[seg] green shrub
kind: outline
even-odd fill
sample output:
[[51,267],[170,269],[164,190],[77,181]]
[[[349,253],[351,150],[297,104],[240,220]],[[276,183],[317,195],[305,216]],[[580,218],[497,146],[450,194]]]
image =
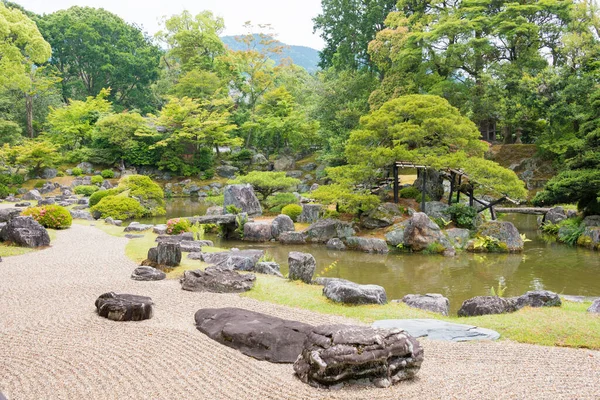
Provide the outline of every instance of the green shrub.
[[478,235],[474,238],[473,245],[473,250],[477,251],[494,252],[508,252],[508,249],[506,243],[500,242],[500,240],[496,238],[491,236],[486,236]]
[[203,180],[208,180],[212,179],[215,175],[215,170],[211,168],[212,169],[208,169],[203,172],[202,177]]
[[328,209],[324,212],[323,217],[325,219],[339,219],[340,215],[340,213],[339,212],[335,210],[330,210]]
[[38,181],[40,182],[36,182],[34,186],[35,189],[39,189],[43,187],[44,183],[43,181]]
[[102,198],[94,207],[90,207],[92,212],[100,214],[100,218],[110,218],[124,220],[135,218],[140,218],[145,215],[146,211],[137,200],[124,196],[121,195],[117,196],[109,196]]
[[229,157],[231,161],[236,162],[246,162],[252,159],[253,155],[252,151],[248,149],[245,148],[234,154]]
[[399,191],[399,197],[402,198],[420,200],[421,198],[421,193],[417,188],[410,186],[411,187],[406,187],[400,190]]
[[286,215],[290,217],[292,221],[296,222],[298,217],[299,217],[302,212],[302,206],[301,206],[297,204],[290,204],[282,208],[281,213]]
[[573,246],[577,243],[579,238],[583,233],[585,229],[585,226],[581,224],[581,218],[571,218],[559,222],[558,239],[559,241]]
[[167,228],[166,233],[172,235],[177,235],[184,232],[189,232],[192,230],[192,226],[188,219],[184,218],[175,218],[167,220]]
[[81,176],[83,174],[83,170],[81,168],[77,167],[76,167],[72,169],[72,175],[75,176]]
[[233,214],[235,215],[240,214],[242,213],[242,209],[232,204],[230,204],[225,208],[227,214]]
[[44,205],[46,206],[32,207],[25,210],[22,215],[31,217],[43,226],[52,229],[65,229],[71,226],[72,222],[72,217],[70,213],[66,208],[56,205]]
[[11,178],[12,184],[16,185],[20,185],[24,183],[25,181],[25,179],[23,175],[15,174],[16,175],[12,175]]
[[76,186],[74,189],[74,193],[79,195],[90,196],[94,193],[98,191],[99,189],[97,186],[93,185],[79,185],[81,186]]
[[91,177],[91,183],[94,185],[101,185],[104,180],[104,178],[103,177],[99,175],[96,175]]
[[442,244],[438,242],[433,242],[435,243],[430,243],[423,251],[423,253],[428,254],[442,254],[447,249]]
[[105,198],[103,197],[113,196],[118,194],[118,190],[116,189],[111,189],[107,190],[103,190],[101,191],[99,190],[93,193],[89,198],[89,207],[92,207],[99,203],[101,199]]
[[290,204],[297,204],[298,200],[296,196],[292,193],[277,193],[270,196],[266,199],[265,203],[270,212],[276,213],[280,213],[283,207]]
[[157,216],[166,214],[164,207],[164,193],[160,186],[151,180],[149,177],[141,175],[131,175],[125,177],[120,180],[118,188],[120,192],[127,191],[130,197],[138,199],[140,203],[146,210],[145,214],[151,216]]
[[542,232],[553,235],[557,235],[559,230],[560,226],[551,222],[545,222],[540,228]]
[[461,204],[454,204],[449,207],[446,211],[450,216],[453,222],[455,222],[456,226],[460,228],[473,229],[474,227],[477,215],[477,210],[473,207]]
[[213,204],[217,206],[223,206],[224,204],[224,195],[222,194],[218,195],[210,195],[204,198],[207,203]]
[[100,175],[104,178],[107,179],[115,178],[114,177],[114,171],[113,171],[109,169],[104,169],[106,170],[102,170]]
[[10,195],[10,193],[9,189],[6,185],[2,184],[0,184],[0,198],[4,198]]

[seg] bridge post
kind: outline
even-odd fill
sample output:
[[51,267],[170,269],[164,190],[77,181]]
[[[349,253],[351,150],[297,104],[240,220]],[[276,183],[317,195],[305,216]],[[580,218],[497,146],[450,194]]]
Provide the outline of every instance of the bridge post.
[[423,168],[425,169],[421,169],[422,173],[423,173],[422,188],[421,211],[421,212],[425,212],[426,192],[426,187],[427,171],[427,167]]
[[460,201],[461,186],[462,180],[462,175],[459,175],[458,182],[458,186],[456,199],[456,203],[459,203]]
[[393,182],[394,204],[399,202],[399,173],[398,169],[399,170],[398,166],[396,162],[394,162],[393,167],[393,171],[392,173],[394,181]]
[[450,181],[450,189],[448,201],[448,205],[450,205],[452,204],[452,200],[454,189],[454,185],[455,175],[452,171]]

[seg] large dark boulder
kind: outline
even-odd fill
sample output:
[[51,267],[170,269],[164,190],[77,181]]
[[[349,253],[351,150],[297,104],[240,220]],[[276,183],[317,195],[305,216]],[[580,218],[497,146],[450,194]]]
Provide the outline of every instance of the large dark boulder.
[[232,251],[208,253],[201,253],[200,259],[205,262],[219,267],[223,269],[249,271],[253,271],[255,266],[258,261],[264,254],[264,250],[240,250],[236,251]]
[[518,310],[513,299],[507,299],[495,296],[478,296],[464,301],[458,312],[458,316],[464,317],[508,313]]
[[544,290],[538,290],[536,291],[530,291],[518,297],[514,298],[517,309],[522,308],[526,306],[533,307],[544,307],[561,306],[562,303],[560,297],[555,293],[550,291]]
[[289,276],[289,280],[301,280],[304,282],[309,284],[312,283],[312,279],[316,268],[316,261],[312,255],[307,253],[297,252],[290,252],[288,256]]
[[250,357],[275,363],[293,363],[302,351],[303,345],[312,326],[304,323],[287,320],[243,309],[233,308],[214,309],[206,308],[196,311],[195,320],[197,329],[212,339],[224,345],[235,349]]
[[232,205],[241,209],[243,213],[246,213],[250,216],[257,216],[262,214],[262,209],[251,185],[247,184],[239,184],[235,185],[229,185],[224,188],[224,210],[226,210],[227,206]]
[[165,273],[155,268],[148,266],[140,266],[134,270],[131,276],[131,279],[139,281],[156,281],[163,280],[167,277]]
[[555,207],[550,209],[544,216],[543,221],[545,223],[549,223],[556,224],[561,221],[567,219],[567,214],[563,208],[563,207],[558,206],[560,207]]
[[249,222],[244,225],[244,233],[243,238],[245,241],[264,242],[270,241],[273,238],[272,233],[272,228],[270,224],[261,223],[255,222]]
[[382,203],[375,209],[361,216],[361,225],[367,229],[374,229],[387,227],[393,225],[397,219],[401,217],[405,212],[395,203]]
[[252,274],[241,274],[232,270],[222,269],[218,267],[210,267],[203,270],[185,271],[180,280],[183,290],[198,292],[229,293],[241,293],[249,290],[253,287],[256,277]]
[[170,268],[178,266],[180,264],[182,256],[181,247],[178,243],[174,243],[160,242],[156,248],[149,249],[147,259],[141,265],[162,268]]
[[409,294],[402,297],[402,302],[410,307],[438,313],[448,317],[449,309],[449,300],[445,297],[440,294],[427,294],[423,295],[417,294]]
[[26,217],[18,216],[11,219],[0,231],[0,240],[4,242],[10,242],[19,246],[32,248],[46,246],[50,245],[50,238],[46,229],[31,217]]
[[235,175],[239,172],[239,168],[233,166],[227,165],[223,165],[216,168],[216,172],[218,176],[226,178],[231,178],[229,179],[235,178]]
[[42,200],[42,197],[39,191],[35,189],[33,189],[24,194],[22,197],[23,200],[38,200],[36,201]]
[[355,232],[350,223],[345,222],[333,219],[323,219],[325,220],[320,220],[310,226],[303,232],[308,242],[321,243],[325,243],[333,238],[345,239],[354,235]]
[[278,239],[281,234],[285,232],[294,232],[295,228],[294,223],[290,217],[284,214],[280,214],[272,221],[271,228],[271,233],[274,239]]
[[384,288],[378,285],[362,285],[343,279],[327,280],[323,289],[323,295],[335,302],[349,304],[387,304],[387,296]]
[[426,250],[430,246],[437,243],[448,249],[453,248],[450,244],[438,225],[434,222],[424,213],[420,212],[416,213],[409,219],[404,231],[404,246],[408,247],[414,251],[421,251]]
[[318,221],[320,217],[323,206],[320,204],[302,204],[302,211],[298,218],[298,222],[305,223],[314,223]]
[[354,237],[350,237],[346,239],[346,245],[348,249],[371,253],[376,253],[385,254],[389,252],[389,249],[386,242],[384,240],[376,238]]
[[150,297],[128,294],[118,294],[113,292],[109,292],[101,295],[96,301],[95,305],[99,316],[116,321],[137,321],[149,319],[153,316],[153,303]]
[[369,327],[341,325],[317,326],[309,333],[304,345],[300,356],[294,365],[294,370],[301,381],[316,387],[327,387],[368,383],[378,387],[388,387],[398,382],[413,378],[419,370],[422,363],[424,354],[421,346],[417,340],[404,331],[398,330],[377,329]]

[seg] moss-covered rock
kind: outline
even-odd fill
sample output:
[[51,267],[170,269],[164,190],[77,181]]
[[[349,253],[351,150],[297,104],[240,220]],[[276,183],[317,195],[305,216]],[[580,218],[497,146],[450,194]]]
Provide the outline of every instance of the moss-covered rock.
[[[480,251],[484,252],[488,251],[503,252],[522,252],[524,247],[524,242],[518,230],[511,222],[503,221],[491,221],[485,223],[478,228],[476,239],[469,242],[466,250],[473,251]],[[483,243],[489,240],[489,244]],[[478,245],[479,241],[483,244]]]

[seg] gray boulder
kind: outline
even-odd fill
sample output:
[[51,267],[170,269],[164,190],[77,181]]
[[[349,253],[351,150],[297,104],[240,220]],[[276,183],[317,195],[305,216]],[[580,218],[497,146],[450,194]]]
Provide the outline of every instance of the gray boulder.
[[258,153],[254,155],[253,154],[252,160],[251,162],[254,167],[254,169],[259,170],[265,170],[269,163],[265,156],[262,154]]
[[312,326],[304,323],[287,320],[243,309],[233,308],[210,309],[204,308],[196,312],[195,317],[196,326],[198,330],[217,342],[240,351],[244,354],[259,360],[264,360],[275,363],[293,363],[302,351],[303,345]]
[[278,240],[280,243],[285,244],[305,244],[306,242],[306,238],[303,232],[284,232],[279,235]]
[[4,209],[0,209],[0,222],[7,222],[18,216],[24,211],[18,208],[2,208]]
[[218,176],[231,179],[234,178],[239,171],[239,169],[233,166],[227,165],[221,165],[216,168],[216,173]]
[[323,295],[335,302],[349,304],[387,304],[387,296],[384,288],[378,285],[362,285],[343,279],[338,279],[336,280],[327,280],[323,289]]
[[[264,254],[264,250],[239,250],[237,251],[232,251],[208,253],[200,253],[200,259],[205,262],[216,266],[223,269],[249,271],[253,271],[257,262]],[[187,258],[193,258],[192,255],[197,253],[191,253]]]
[[217,206],[211,206],[213,207],[209,207],[206,212],[206,215],[223,215],[223,207]]
[[271,225],[262,223],[254,222],[249,222],[244,225],[244,234],[243,238],[245,241],[264,242],[269,241],[273,238],[272,234]]
[[[507,252],[519,252],[523,251],[524,243],[517,228],[510,222],[504,221],[489,221],[480,226],[477,232],[478,236],[489,236],[498,239],[504,249],[505,246]],[[468,250],[476,250],[469,245]]]
[[105,223],[108,224],[116,226],[120,226],[122,225],[122,221],[120,220],[116,220],[110,217],[109,217],[105,219]]
[[93,172],[93,168],[94,169],[92,164],[88,162],[82,162],[78,164],[77,167],[81,169],[84,174],[90,174]]
[[226,210],[227,206],[233,205],[241,209],[243,213],[246,213],[250,216],[257,216],[262,214],[262,209],[251,185],[247,184],[239,184],[237,185],[229,185],[224,188],[224,205],[223,210]]
[[167,277],[165,273],[155,268],[148,266],[140,266],[134,270],[131,276],[131,279],[139,281],[156,281],[163,280]]
[[526,306],[533,307],[544,307],[561,306],[562,303],[560,297],[555,293],[550,291],[544,290],[539,290],[535,291],[529,291],[523,295],[513,299],[518,310]]
[[138,223],[140,222],[131,222],[124,230],[124,232],[140,232],[148,230],[153,228],[153,225],[143,224]]
[[38,206],[48,205],[52,205],[56,203],[55,199],[53,198],[45,198],[47,199],[43,199],[39,201],[38,202]]
[[403,215],[403,211],[396,203],[382,203],[375,209],[361,216],[361,225],[367,229],[373,229],[384,228],[393,225],[397,219]]
[[42,179],[52,179],[56,177],[58,173],[58,170],[54,168],[48,168],[48,167],[43,169],[41,175],[40,175]]
[[410,248],[414,251],[422,251],[426,249],[431,245],[437,243],[442,245],[447,249],[452,247],[442,232],[438,225],[434,222],[424,213],[419,212],[414,214],[408,221],[404,233],[404,245]]
[[80,219],[93,221],[94,219],[89,211],[77,210],[69,210],[70,213],[73,219]]
[[23,201],[25,202],[19,202],[15,204],[15,207],[29,207],[31,206],[31,202],[27,202]]
[[0,231],[0,240],[4,242],[10,242],[19,246],[33,248],[47,246],[50,244],[50,239],[46,229],[31,217],[17,216],[8,221],[4,227]]
[[281,234],[285,232],[291,232],[295,231],[295,227],[293,222],[291,218],[284,214],[280,214],[272,221],[271,228],[271,233],[274,239],[278,239]]
[[154,240],[157,242],[180,243],[186,241],[192,241],[194,240],[194,236],[192,232],[183,232],[183,233],[176,235],[160,235]]
[[458,312],[458,316],[463,317],[485,315],[509,313],[517,310],[515,303],[512,299],[507,299],[495,296],[478,296],[464,301]]
[[149,319],[153,316],[153,303],[150,297],[127,294],[119,294],[112,292],[101,294],[95,303],[96,308],[99,316],[116,321],[137,321]]
[[402,302],[406,304],[410,307],[434,312],[439,313],[447,317],[449,313],[449,300],[445,297],[440,294],[427,294],[423,295],[417,294],[410,294],[402,297]]
[[404,233],[405,229],[409,222],[409,220],[406,220],[394,225],[385,235],[386,243],[391,246],[396,247],[401,244],[404,245]]
[[185,271],[180,280],[181,285],[183,290],[198,292],[227,293],[241,293],[249,290],[253,287],[256,277],[252,274],[241,274],[235,271],[214,267],[210,267],[203,270]]
[[324,219],[316,222],[311,225],[303,232],[305,234],[307,242],[320,243],[325,243],[330,239],[334,238],[345,239],[354,235],[355,232],[351,224],[343,221],[332,219]]
[[426,175],[426,180],[425,193],[433,200],[438,201],[443,197],[444,193],[443,176],[437,171],[433,169],[427,169],[425,174],[420,173],[417,179],[412,186],[416,187],[420,191],[422,191],[422,178]]
[[298,179],[302,177],[303,172],[298,170],[291,170],[293,171],[287,171],[285,176]]
[[587,312],[600,314],[600,299],[596,299],[592,304],[587,310]]
[[152,228],[153,232],[159,235],[165,235],[167,232],[167,226],[164,224],[158,224],[160,225],[156,225]]
[[600,215],[589,215],[591,216],[586,216],[582,222],[586,227],[600,227]]
[[387,254],[389,251],[387,244],[384,240],[376,238],[352,237],[346,238],[346,245],[348,249],[371,253]]
[[162,242],[155,248],[149,249],[147,259],[141,265],[156,267],[165,268],[163,267],[171,268],[179,265],[182,257],[181,246],[177,243],[170,243]]
[[279,171],[286,171],[294,169],[295,165],[295,160],[293,157],[284,155],[275,160],[274,165],[274,170]]
[[318,221],[320,217],[321,211],[323,206],[319,204],[302,204],[302,211],[298,218],[298,222],[305,223],[314,223]]
[[208,247],[214,247],[214,243],[212,241],[208,240],[198,240],[196,241],[184,240],[180,242],[179,242],[181,249],[182,252],[187,252],[192,253],[197,252],[201,252],[203,247],[207,246]]
[[280,265],[275,262],[257,262],[255,266],[254,271],[258,273],[270,275],[274,275],[279,277],[283,277],[283,276],[280,271]]
[[38,200],[36,201],[42,200],[42,197],[39,191],[35,189],[31,190],[30,189],[27,193],[23,194],[22,199],[25,200]]
[[467,245],[469,241],[470,235],[470,231],[467,229],[453,228],[446,230],[446,234],[450,243],[454,248],[459,249],[464,249]]
[[327,249],[334,250],[343,251],[341,250],[346,250],[346,245],[338,238],[333,238],[328,241],[326,245]]
[[550,209],[545,215],[543,221],[543,222],[556,224],[561,221],[567,219],[567,215],[563,207],[558,206],[560,207],[555,207]]
[[379,387],[388,387],[401,381],[411,379],[417,374],[423,361],[424,353],[420,343],[405,331],[397,330],[378,329],[369,327],[341,325],[316,326],[309,334],[304,344],[302,352],[294,364],[294,370],[300,380],[312,386],[325,388],[356,384],[362,386],[366,383]]
[[311,254],[298,252],[290,252],[288,256],[289,276],[289,280],[300,280],[309,285],[312,281],[313,277],[316,267],[316,262],[314,258]]
[[39,190],[39,191],[41,194],[45,194],[49,193],[53,191],[57,188],[61,186],[59,185],[51,182],[47,182],[43,184],[43,185]]
[[443,218],[448,221],[451,219],[451,218],[447,212],[449,205],[438,201],[432,201],[430,202],[426,202],[424,212],[431,218]]

